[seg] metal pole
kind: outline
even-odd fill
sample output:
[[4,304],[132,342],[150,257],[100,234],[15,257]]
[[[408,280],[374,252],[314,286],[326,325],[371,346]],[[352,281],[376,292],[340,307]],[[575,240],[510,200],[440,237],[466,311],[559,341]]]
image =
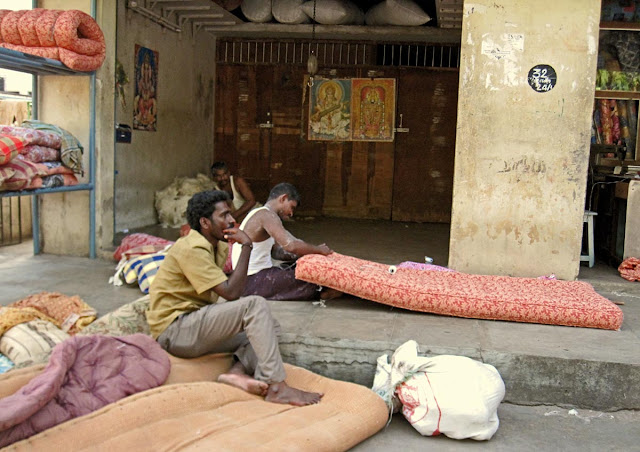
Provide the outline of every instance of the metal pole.
[[[32,223],[33,254],[36,255],[40,254],[40,236],[39,213],[39,196],[35,195],[32,198],[32,210],[31,208]],[[32,119],[38,119],[38,80],[36,75],[32,75]]]
[[[89,157],[90,161],[89,174],[89,183],[91,186],[90,193],[90,219],[89,256],[92,260],[96,258],[96,239],[95,235],[96,225],[96,204],[95,181],[96,173],[95,169],[96,165],[95,158],[96,100],[96,77],[95,72],[91,75],[90,82],[90,119],[89,142]],[[92,0],[91,5],[91,15],[95,20],[96,16],[96,0]]]

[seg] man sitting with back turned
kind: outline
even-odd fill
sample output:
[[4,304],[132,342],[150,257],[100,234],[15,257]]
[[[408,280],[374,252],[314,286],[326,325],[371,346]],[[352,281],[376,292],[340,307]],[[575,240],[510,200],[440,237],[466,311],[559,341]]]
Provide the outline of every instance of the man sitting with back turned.
[[[292,217],[300,201],[300,197],[295,187],[288,183],[281,183],[272,188],[265,206],[250,211],[240,226],[253,242],[254,248],[249,262],[247,283],[243,295],[260,295],[271,300],[307,300],[320,299],[327,300],[343,294],[335,289],[323,289],[314,284],[295,279],[295,268],[293,264],[282,267],[275,266],[272,259],[291,262],[306,254],[318,254],[327,255],[333,252],[326,244],[313,245],[296,238],[284,228],[282,221]],[[232,249],[232,267],[238,269],[243,246],[236,242]]]
[[[320,402],[322,394],[306,392],[288,386],[285,382],[285,373],[278,345],[279,324],[272,316],[266,300],[259,296],[240,297],[246,281],[248,264],[253,245],[247,234],[235,227],[228,203],[229,195],[221,191],[205,191],[192,196],[187,207],[187,217],[191,230],[187,236],[179,239],[169,250],[150,288],[150,307],[146,314],[152,335],[168,353],[183,358],[192,358],[211,353],[233,353],[236,362],[227,373],[220,375],[217,381],[237,387],[247,392],[265,397],[266,401],[301,406]],[[228,251],[227,240],[238,244],[238,266],[229,279],[222,270]],[[220,303],[219,296],[229,301]]]

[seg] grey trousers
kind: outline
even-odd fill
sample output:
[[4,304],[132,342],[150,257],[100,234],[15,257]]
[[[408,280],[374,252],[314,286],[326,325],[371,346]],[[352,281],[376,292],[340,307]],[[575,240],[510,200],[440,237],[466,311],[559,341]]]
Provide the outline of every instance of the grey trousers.
[[261,296],[247,296],[234,301],[209,305],[198,310],[178,317],[157,339],[162,348],[174,356],[185,358],[193,358],[211,353],[232,353],[243,365],[249,375],[253,374],[255,379],[269,383],[279,382],[285,380],[285,372],[278,344],[280,329],[278,322],[273,318],[267,301]]

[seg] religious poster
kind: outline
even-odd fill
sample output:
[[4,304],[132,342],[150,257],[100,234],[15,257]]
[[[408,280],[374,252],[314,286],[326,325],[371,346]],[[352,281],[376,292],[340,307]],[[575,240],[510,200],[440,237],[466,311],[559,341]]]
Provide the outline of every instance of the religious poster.
[[394,135],[396,92],[395,79],[369,79],[334,79],[328,80],[316,79],[310,93],[308,139],[313,140],[342,141],[393,141]]
[[135,44],[135,87],[133,128],[138,130],[157,131],[157,90],[158,68],[158,52]]
[[351,141],[351,116],[350,112],[351,92],[351,79],[337,79],[325,80],[317,79],[311,88],[309,116],[309,140]]
[[352,79],[352,103],[351,107],[352,121],[352,135],[354,141],[393,141],[394,135],[396,92],[395,87],[396,79]]

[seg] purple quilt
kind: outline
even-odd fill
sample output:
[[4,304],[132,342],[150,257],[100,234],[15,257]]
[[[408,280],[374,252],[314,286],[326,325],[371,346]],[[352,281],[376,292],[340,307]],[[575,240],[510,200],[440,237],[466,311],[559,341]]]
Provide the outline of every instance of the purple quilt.
[[75,336],[59,344],[54,348],[48,364],[40,375],[34,378],[14,394],[0,400],[0,447],[6,446],[73,418],[87,414],[125,397],[164,384],[170,370],[170,362],[167,354],[151,337],[141,334],[120,337],[98,336]]

